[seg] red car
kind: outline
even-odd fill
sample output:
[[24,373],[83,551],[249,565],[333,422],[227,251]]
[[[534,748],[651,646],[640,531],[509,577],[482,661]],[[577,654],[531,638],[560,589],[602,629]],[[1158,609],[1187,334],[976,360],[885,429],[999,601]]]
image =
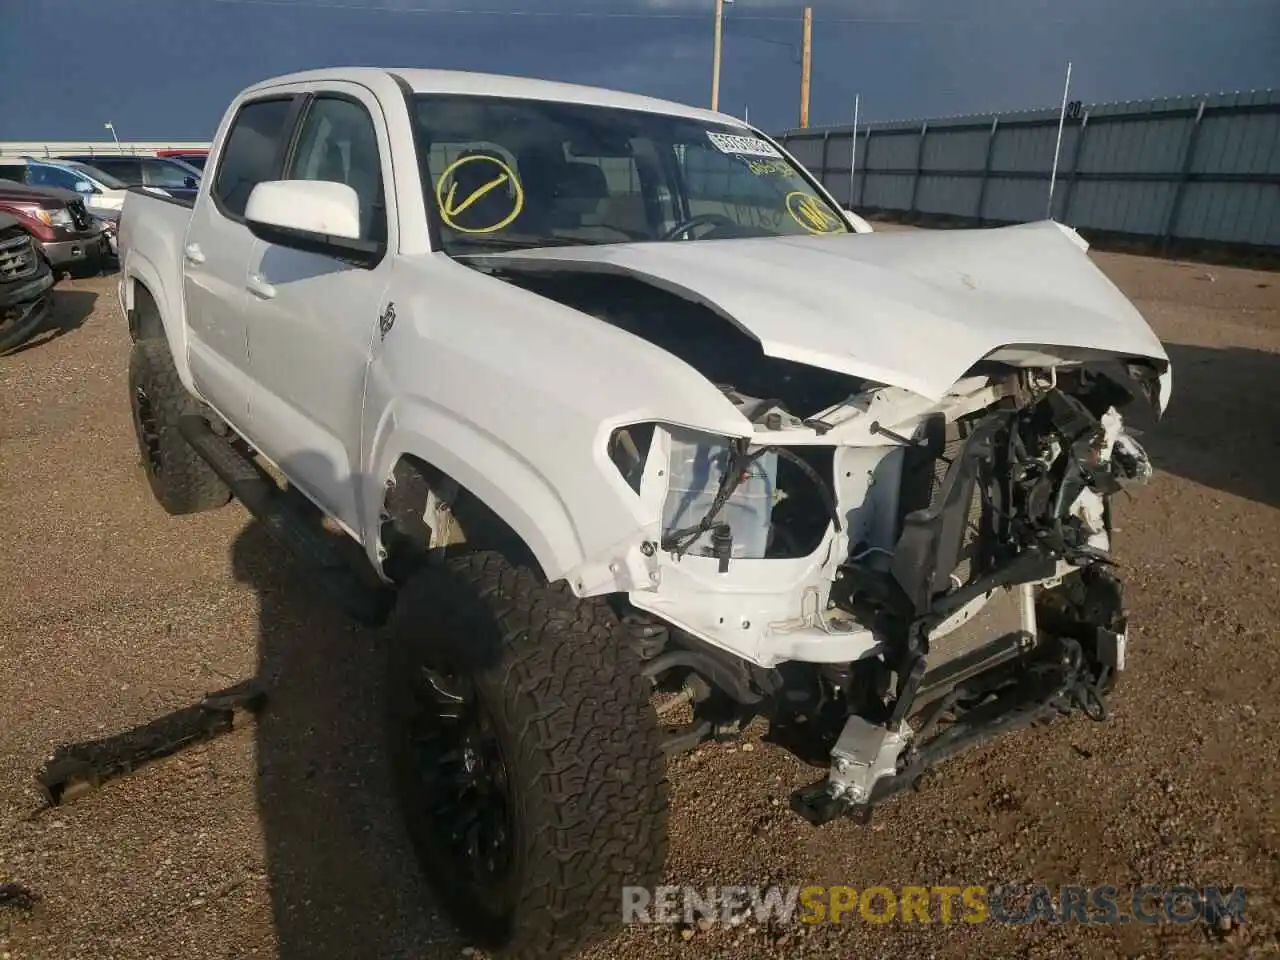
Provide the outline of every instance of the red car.
[[33,239],[44,260],[57,270],[85,269],[92,272],[101,269],[112,257],[108,226],[101,220],[88,213],[80,196],[74,192],[50,187],[33,187],[0,178],[0,211],[16,218],[21,226]]

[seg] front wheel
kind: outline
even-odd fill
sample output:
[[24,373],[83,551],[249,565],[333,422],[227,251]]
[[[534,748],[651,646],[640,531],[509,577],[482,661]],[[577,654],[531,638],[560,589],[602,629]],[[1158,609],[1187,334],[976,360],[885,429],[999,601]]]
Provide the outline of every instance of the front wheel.
[[550,585],[494,552],[477,552],[420,571],[403,589],[394,632],[390,679],[392,759],[402,809],[419,861],[454,921],[475,945],[524,959],[562,956],[610,932],[620,923],[623,886],[652,887],[660,881],[666,850],[666,783],[657,725],[636,657],[607,605],[574,597],[563,585]]

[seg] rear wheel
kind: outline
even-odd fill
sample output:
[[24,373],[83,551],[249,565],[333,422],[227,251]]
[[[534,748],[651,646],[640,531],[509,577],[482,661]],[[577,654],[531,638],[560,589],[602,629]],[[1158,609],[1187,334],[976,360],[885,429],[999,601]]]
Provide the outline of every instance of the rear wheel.
[[164,330],[158,307],[147,288],[139,284],[135,287],[134,304],[127,317],[129,334],[132,340],[164,338]]
[[180,380],[166,341],[151,339],[137,341],[130,352],[129,385],[132,419],[146,477],[153,495],[169,514],[178,515],[201,512],[225,505],[231,498],[231,491],[187,442],[178,429],[179,418],[185,414],[201,414],[203,406],[185,388]]
[[390,679],[392,754],[397,788],[408,829],[424,871],[457,924],[474,944],[520,959],[560,956],[610,932],[621,920],[622,886],[654,886],[661,877],[666,847],[666,784],[656,722],[635,656],[606,605],[579,599],[493,552],[478,552],[423,569],[404,588],[397,616]]

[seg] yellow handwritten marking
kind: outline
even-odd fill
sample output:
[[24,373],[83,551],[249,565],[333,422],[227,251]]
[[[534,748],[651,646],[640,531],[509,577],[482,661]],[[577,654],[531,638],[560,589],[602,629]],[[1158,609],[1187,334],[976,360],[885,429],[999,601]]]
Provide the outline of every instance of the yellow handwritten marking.
[[841,226],[840,221],[835,218],[815,196],[801,191],[794,191],[785,198],[786,208],[792,217],[806,230],[815,234],[826,234],[838,232]]
[[753,160],[748,162],[748,169],[754,174],[758,176],[763,176],[776,175],[783,176],[787,175],[790,171],[788,167],[783,161],[775,160]]
[[470,206],[493,189],[510,180],[506,174],[502,174],[493,180],[479,188],[460,204],[455,206],[454,201],[457,185],[456,180],[451,184],[445,204],[446,212],[450,217],[454,217]]
[[[497,158],[484,155],[472,155],[460,158],[447,166],[437,181],[436,196],[442,219],[449,227],[462,233],[483,234],[495,232],[509,225],[523,211],[524,195],[519,179],[509,165]],[[484,196],[507,182],[511,183],[513,188],[512,209],[502,220],[491,225],[471,228],[461,226],[453,219]],[[465,164],[478,161],[487,162],[497,168],[497,176],[479,187],[455,205],[457,184],[456,173]]]

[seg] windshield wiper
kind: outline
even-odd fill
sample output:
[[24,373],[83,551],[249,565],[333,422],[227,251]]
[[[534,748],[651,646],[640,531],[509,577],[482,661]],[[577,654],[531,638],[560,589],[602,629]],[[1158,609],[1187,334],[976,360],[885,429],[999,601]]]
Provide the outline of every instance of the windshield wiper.
[[495,236],[482,236],[478,237],[458,237],[451,240],[450,245],[454,247],[474,247],[479,248],[477,252],[504,251],[512,251],[545,247],[588,246],[600,245],[604,241],[582,240],[553,237],[520,240]]

